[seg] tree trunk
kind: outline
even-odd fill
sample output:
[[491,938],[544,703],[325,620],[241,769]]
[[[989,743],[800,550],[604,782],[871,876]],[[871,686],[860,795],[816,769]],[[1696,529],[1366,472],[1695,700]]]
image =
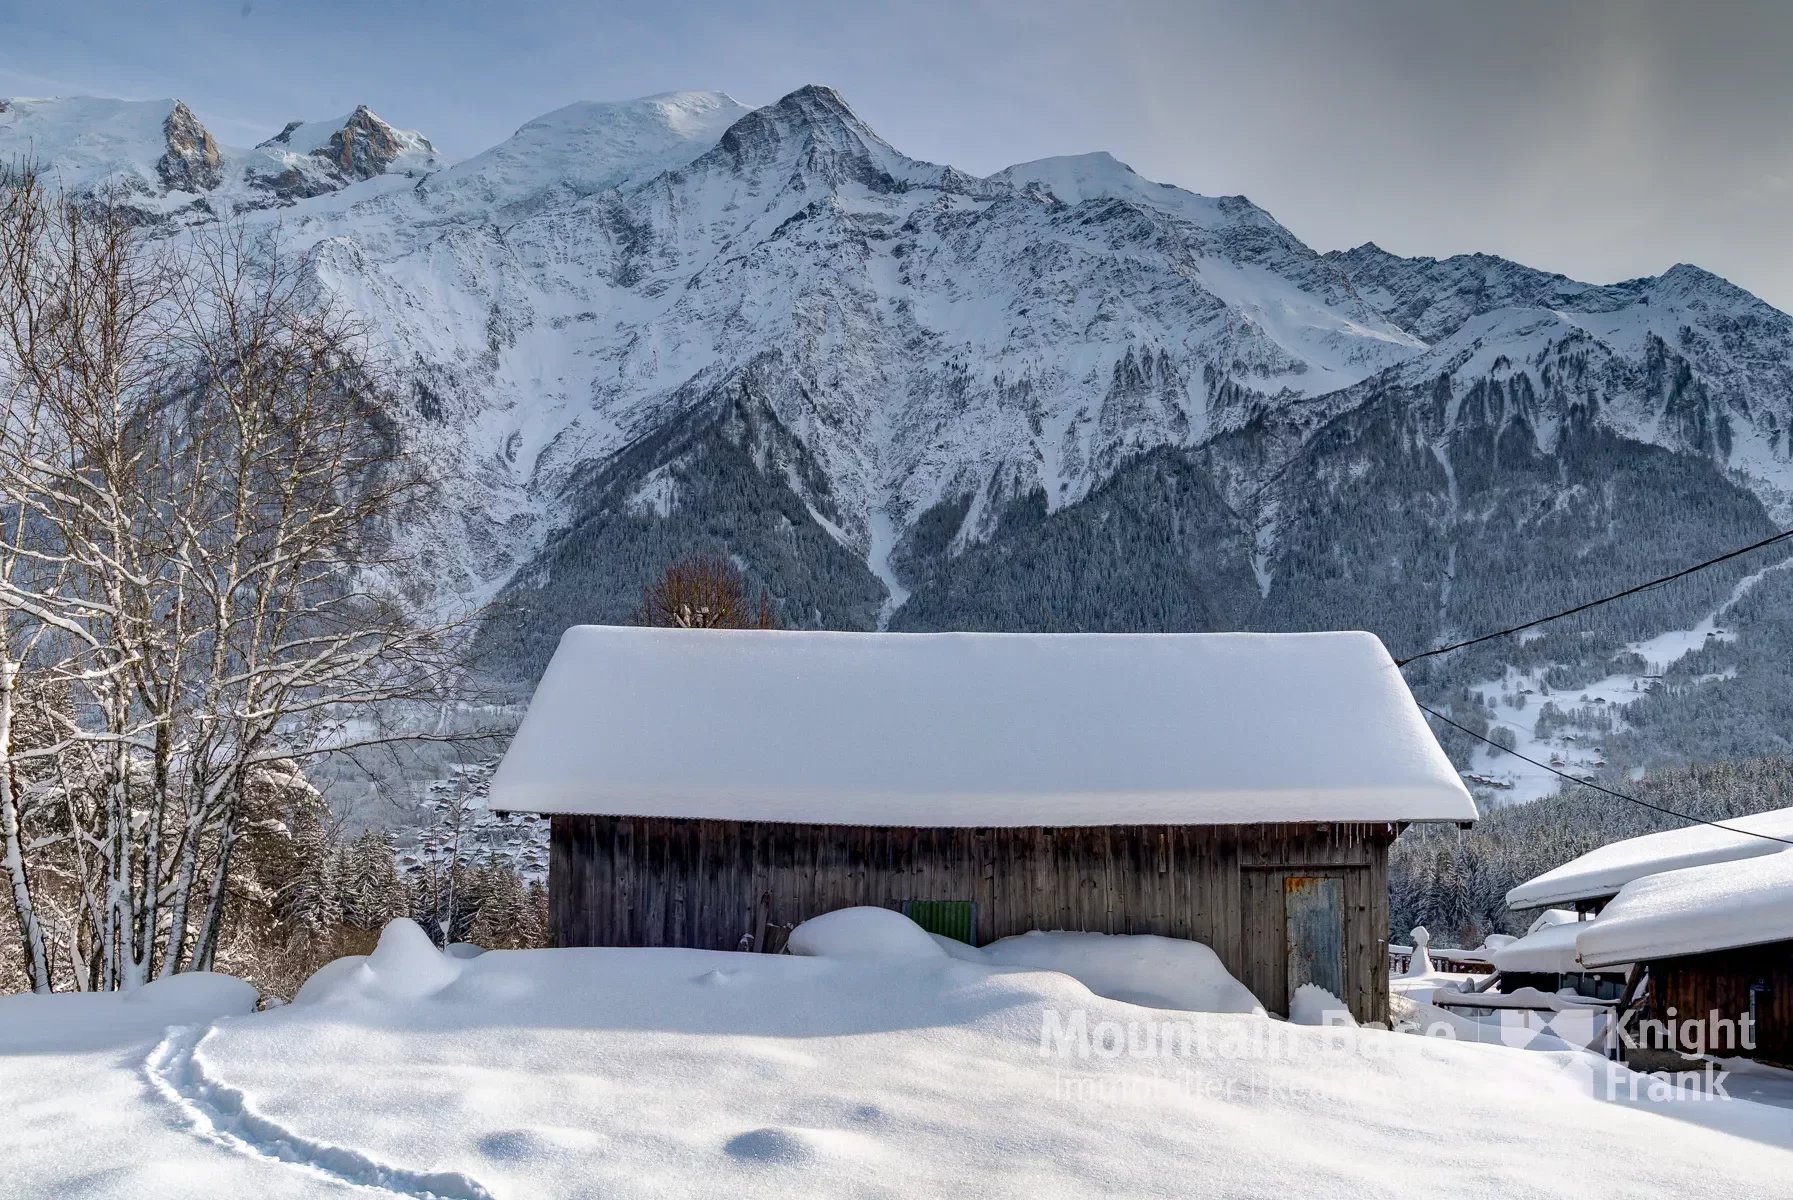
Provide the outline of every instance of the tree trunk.
[[51,989],[51,978],[41,925],[37,915],[23,850],[20,807],[12,765],[12,729],[16,700],[17,663],[9,659],[0,660],[0,862],[4,863],[11,886],[12,899],[29,985],[34,993],[48,993]]

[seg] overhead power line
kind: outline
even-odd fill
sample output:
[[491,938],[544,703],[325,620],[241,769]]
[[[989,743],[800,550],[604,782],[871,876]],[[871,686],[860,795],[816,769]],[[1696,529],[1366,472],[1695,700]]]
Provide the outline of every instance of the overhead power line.
[[1423,704],[1417,704],[1420,709],[1446,724],[1482,742],[1571,782],[1601,793],[1686,822],[1702,824],[1736,834],[1753,837],[1793,847],[1793,840],[1733,827],[1664,807],[1574,776],[1503,745]]
[[1397,660],[1397,666],[1404,667],[1421,659],[1439,655],[1524,631],[1550,622],[1581,613],[1611,602],[1657,587],[1768,546],[1793,538],[1793,530],[1785,530],[1764,539],[1672,573],[1577,606],[1504,629],[1431,649]]

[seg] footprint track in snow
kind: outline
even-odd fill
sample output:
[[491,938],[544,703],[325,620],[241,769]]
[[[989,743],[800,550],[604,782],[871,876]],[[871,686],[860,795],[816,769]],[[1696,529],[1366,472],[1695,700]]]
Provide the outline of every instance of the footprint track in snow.
[[455,1171],[424,1172],[386,1164],[353,1148],[336,1145],[302,1135],[253,1110],[244,1092],[209,1075],[195,1053],[211,1027],[188,1026],[172,1028],[147,1059],[143,1070],[152,1087],[181,1111],[200,1136],[236,1152],[294,1166],[348,1186],[413,1200],[496,1200],[492,1193],[471,1177]]

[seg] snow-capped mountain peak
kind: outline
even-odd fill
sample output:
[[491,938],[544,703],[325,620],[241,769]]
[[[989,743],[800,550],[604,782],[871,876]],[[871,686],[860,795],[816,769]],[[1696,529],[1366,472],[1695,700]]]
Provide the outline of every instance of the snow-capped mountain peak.
[[458,191],[486,203],[514,204],[552,191],[578,197],[643,181],[691,162],[713,146],[730,126],[753,110],[721,92],[684,91],[621,102],[576,102],[527,122],[508,140],[442,172],[430,185],[432,191],[450,197]]
[[1172,192],[1177,189],[1147,181],[1126,164],[1104,150],[1081,154],[1050,157],[1012,165],[990,177],[994,181],[1025,189],[1032,189],[1056,202],[1072,206],[1097,198],[1155,199],[1153,192],[1161,187]]
[[345,177],[361,180],[383,173],[402,159],[416,160],[421,164],[430,164],[435,156],[434,146],[417,131],[395,129],[363,103],[341,120],[287,126],[279,138],[279,145],[322,159]]
[[[137,178],[135,202],[171,232],[218,211],[276,208],[287,232],[316,246],[319,277],[376,327],[413,400],[406,436],[446,481],[438,523],[419,531],[419,549],[447,590],[478,602],[517,588],[594,594],[573,576],[603,561],[626,593],[654,547],[707,539],[738,516],[733,546],[777,595],[808,595],[805,620],[863,624],[896,606],[918,554],[958,554],[995,538],[1017,510],[1057,515],[1154,450],[1193,454],[1236,434],[1287,450],[1355,407],[1449,395],[1445,417],[1522,416],[1544,447],[1571,409],[1593,413],[1612,430],[1744,472],[1771,503],[1786,469],[1793,390],[1793,320],[1697,267],[1613,285],[1591,285],[1488,255],[1405,259],[1370,244],[1321,256],[1244,196],[1204,196],[1154,181],[1104,152],[1021,162],[984,179],[902,154],[829,88],[810,84],[756,110],[718,92],[674,92],[626,102],[571,104],[528,122],[501,144],[454,166],[365,107],[336,120],[294,123],[250,151],[217,145],[185,106],[94,101],[21,102],[0,113],[0,157],[29,144],[74,179]],[[551,599],[536,595],[531,610],[559,619]]]
[[160,192],[166,188],[157,165],[169,151],[168,125],[173,124],[183,133],[198,123],[179,100],[127,101],[90,97],[18,98],[0,100],[0,161],[29,160],[49,168],[60,186],[75,194],[89,192],[108,184],[130,193]]
[[1504,384],[1522,375],[1529,410],[1523,414],[1544,446],[1550,444],[1556,427],[1574,409],[1590,414],[1630,439],[1702,455],[1741,473],[1772,513],[1793,515],[1793,319],[1728,281],[1695,266],[1680,264],[1663,273],[1606,285],[1587,284],[1487,254],[1405,259],[1368,244],[1328,256],[1366,301],[1433,346],[1428,353],[1400,365],[1393,379],[1414,388],[1445,378],[1458,398],[1489,382]]
[[817,174],[831,182],[855,181],[877,188],[883,180],[909,177],[913,167],[925,167],[902,155],[866,125],[833,88],[810,83],[773,103],[744,115],[723,133],[716,148],[737,172],[760,172],[787,169]]
[[51,168],[60,186],[77,195],[108,189],[150,222],[182,214],[202,195],[214,202],[185,215],[205,220],[220,208],[240,210],[282,205],[335,191],[386,173],[422,173],[441,165],[429,140],[414,131],[393,128],[364,104],[340,119],[316,122],[295,121],[252,149],[220,145],[193,111],[180,100],[131,102],[82,97],[0,102],[0,159],[29,159]]
[[1647,294],[1693,309],[1710,312],[1723,309],[1750,310],[1760,315],[1778,312],[1765,302],[1720,276],[1690,263],[1677,263],[1660,275],[1636,281]]

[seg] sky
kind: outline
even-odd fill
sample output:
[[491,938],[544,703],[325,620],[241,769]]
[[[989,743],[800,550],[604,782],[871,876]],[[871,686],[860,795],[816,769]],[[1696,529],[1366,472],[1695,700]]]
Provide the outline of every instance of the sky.
[[1598,283],[1656,273],[1680,261],[1698,263],[1793,311],[1793,0],[1099,0],[726,0],[609,3],[604,0],[0,0],[0,94],[182,98],[222,142],[252,145],[294,118],[323,119],[367,103],[395,125],[420,130],[451,157],[467,157],[503,139],[529,119],[573,101],[621,99],[676,89],[718,89],[759,105],[811,81],[833,85],[884,138],[909,155],[982,174],[1038,157],[1106,149],[1148,177],[1209,194],[1245,194],[1322,251],[1372,241],[1400,254],[1494,253]]

